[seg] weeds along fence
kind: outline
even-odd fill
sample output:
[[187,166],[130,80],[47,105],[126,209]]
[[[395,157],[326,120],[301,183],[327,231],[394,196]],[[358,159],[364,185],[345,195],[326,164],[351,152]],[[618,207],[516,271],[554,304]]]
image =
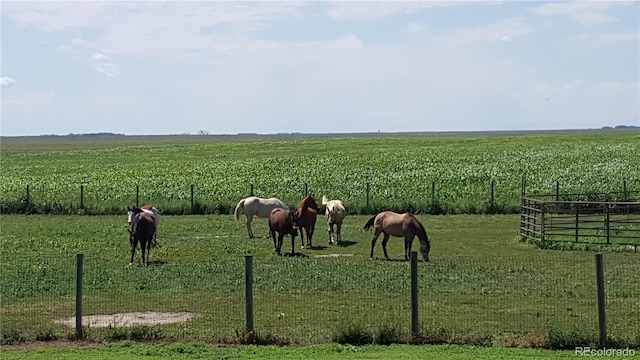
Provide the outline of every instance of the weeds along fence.
[[[563,263],[550,263],[543,257],[496,259],[465,257],[444,258],[429,262],[371,261],[367,259],[277,257],[265,259],[244,258],[179,264],[155,263],[148,267],[113,264],[113,259],[65,256],[14,257],[11,262],[3,261],[0,285],[2,300],[0,307],[0,327],[3,343],[37,339],[44,340],[66,337],[72,339],[80,337],[97,340],[183,340],[243,343],[305,344],[338,342],[354,344],[408,342],[546,347],[610,345],[640,347],[640,285],[637,280],[639,262],[632,254],[606,254],[600,282],[592,253],[571,253]],[[601,339],[600,328],[606,332]]]
[[290,206],[296,206],[300,200],[310,192],[314,192],[319,196],[326,194],[344,201],[350,214],[371,214],[386,210],[401,212],[440,214],[469,213],[488,213],[492,214],[509,213],[516,214],[519,210],[517,187],[494,179],[489,179],[481,182],[469,180],[455,186],[432,181],[421,184],[406,184],[407,187],[416,188],[415,195],[409,198],[399,198],[393,195],[393,190],[381,184],[362,183],[360,188],[349,189],[346,193],[341,194],[326,184],[316,184],[310,183],[292,184],[290,193],[282,194],[267,187],[248,183],[243,191],[236,194],[221,194],[216,190],[199,188],[196,184],[179,185],[173,184],[158,193],[158,189],[152,189],[139,185],[129,188],[112,188],[107,191],[101,191],[85,185],[77,185],[75,194],[62,193],[55,186],[25,184],[22,191],[17,190],[9,194],[1,194],[0,205],[0,213],[9,213],[96,214],[118,214],[123,212],[127,206],[140,205],[151,203],[157,206],[163,214],[232,214],[239,199],[247,196],[278,197]]

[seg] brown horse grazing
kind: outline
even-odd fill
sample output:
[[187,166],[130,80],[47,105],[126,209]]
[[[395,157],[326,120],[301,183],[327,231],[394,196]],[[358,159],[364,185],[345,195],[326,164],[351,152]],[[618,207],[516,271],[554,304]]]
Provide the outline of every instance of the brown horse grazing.
[[[269,216],[268,221],[271,236],[274,242],[275,253],[282,256],[281,251],[284,235],[289,234],[291,235],[292,247],[292,255],[296,254],[295,253],[294,239],[298,234],[297,217],[295,212],[278,208],[272,210]],[[276,232],[278,232],[278,237],[276,241]]]
[[130,264],[131,266],[133,263],[135,252],[138,242],[140,243],[142,255],[142,261],[145,266],[148,265],[148,260],[151,246],[155,232],[155,222],[153,216],[145,212],[141,212],[133,216],[132,220],[131,229],[129,230],[130,236],[131,253]]
[[318,205],[313,194],[311,193],[301,200],[297,209],[296,214],[298,219],[297,223],[300,230],[300,234],[303,250],[305,246],[304,235],[306,231],[307,241],[307,247],[311,248],[313,235],[317,218]]
[[388,261],[390,259],[387,253],[386,246],[390,236],[399,237],[404,237],[405,241],[405,260],[409,260],[413,240],[417,235],[421,244],[420,251],[425,261],[429,261],[430,243],[425,228],[412,214],[408,213],[400,214],[389,211],[384,211],[371,218],[365,225],[363,229],[367,230],[373,226],[375,232],[372,240],[370,256],[373,260],[374,247],[378,237],[382,232],[384,235],[382,245],[385,257]]

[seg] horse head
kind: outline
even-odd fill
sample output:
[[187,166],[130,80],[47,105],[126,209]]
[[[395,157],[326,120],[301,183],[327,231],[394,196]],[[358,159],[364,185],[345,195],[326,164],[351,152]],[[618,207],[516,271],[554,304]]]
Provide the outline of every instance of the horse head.
[[317,211],[319,207],[315,199],[314,193],[310,193],[303,199],[300,205],[300,207],[305,208],[311,208]]
[[139,207],[131,207],[127,206],[127,211],[128,223],[131,225],[133,221],[134,216],[142,211]]

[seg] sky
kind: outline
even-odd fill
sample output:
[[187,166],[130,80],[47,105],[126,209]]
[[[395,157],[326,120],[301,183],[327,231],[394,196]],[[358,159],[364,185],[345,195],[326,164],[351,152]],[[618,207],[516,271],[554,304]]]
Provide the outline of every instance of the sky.
[[363,1],[228,1],[44,1],[2,1],[0,5],[1,23],[1,136],[15,136],[109,132],[131,135],[176,134],[412,132],[581,129],[640,124],[640,1]]

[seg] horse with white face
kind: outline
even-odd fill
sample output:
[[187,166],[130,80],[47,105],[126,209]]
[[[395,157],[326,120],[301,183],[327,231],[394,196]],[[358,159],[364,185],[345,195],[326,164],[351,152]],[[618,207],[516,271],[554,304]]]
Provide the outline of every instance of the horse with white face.
[[127,207],[128,224],[131,225],[133,220],[134,216],[139,213],[145,213],[149,215],[153,218],[155,225],[155,229],[153,237],[153,242],[152,244],[154,247],[158,245],[157,240],[157,232],[159,221],[159,216],[157,208],[152,205],[145,205],[140,207]]
[[[322,196],[322,203],[325,207],[325,212],[327,219],[329,238],[329,244],[335,244],[339,245],[342,240],[341,235],[341,229],[343,221],[346,215],[346,210],[342,201],[340,200],[328,200],[326,196]],[[336,230],[334,233],[334,226],[335,225]]]
[[246,226],[249,238],[255,238],[251,228],[251,224],[254,216],[261,218],[268,218],[274,209],[280,209],[289,210],[288,206],[282,201],[276,198],[263,198],[252,196],[241,200],[240,201],[235,208],[234,213],[235,221],[238,222],[241,214],[245,214],[247,219]]

